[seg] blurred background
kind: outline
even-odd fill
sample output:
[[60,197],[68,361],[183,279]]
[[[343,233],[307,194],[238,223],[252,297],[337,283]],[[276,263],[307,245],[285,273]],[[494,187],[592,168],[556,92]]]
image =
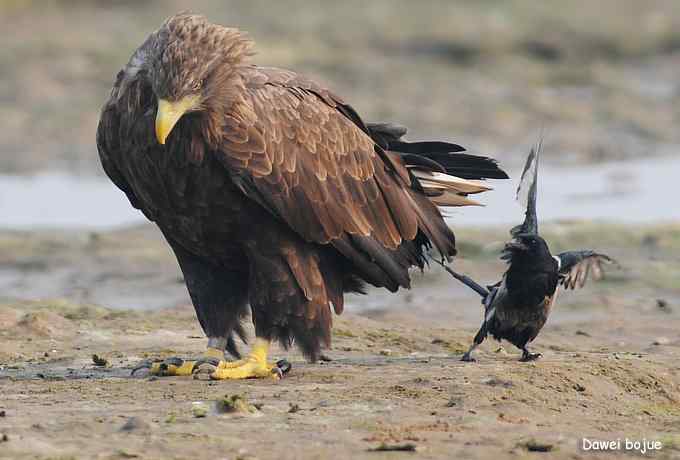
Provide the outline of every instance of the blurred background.
[[[410,2],[385,0],[332,2],[278,1],[169,1],[3,0],[0,4],[3,45],[0,51],[0,117],[3,121],[0,139],[0,225],[27,228],[38,226],[107,226],[134,222],[137,217],[109,184],[98,180],[102,175],[94,140],[100,107],[106,99],[115,76],[138,45],[170,15],[187,8],[207,15],[212,21],[242,28],[257,42],[255,63],[293,69],[319,79],[348,100],[368,121],[388,120],[409,126],[411,139],[436,138],[457,141],[474,152],[496,157],[513,173],[530,147],[543,132],[547,167],[559,165],[560,178],[555,185],[569,184],[573,195],[559,206],[563,210],[544,209],[544,218],[603,217],[654,221],[672,212],[678,218],[677,206],[665,201],[663,207],[650,206],[654,195],[663,200],[665,195],[654,188],[672,183],[671,171],[680,171],[676,150],[680,142],[680,4],[672,0],[641,2],[630,0],[524,2],[495,0]],[[496,222],[513,217],[475,210],[460,217],[465,222]],[[558,201],[566,191],[545,183],[546,202]],[[500,214],[508,210],[504,191],[490,198]],[[543,181],[558,177],[545,173]]]
[[[487,207],[449,211],[450,221],[460,235],[495,224],[497,239],[505,238],[505,228],[522,219],[522,210],[513,204],[514,188],[527,151],[544,134],[544,153],[540,179],[539,213],[542,220],[556,223],[573,221],[621,225],[653,225],[680,221],[677,180],[680,169],[680,3],[674,0],[588,0],[528,2],[517,0],[436,1],[350,0],[341,2],[271,1],[186,1],[0,0],[0,29],[4,38],[0,53],[0,228],[5,238],[0,246],[0,287],[5,298],[55,296],[133,306],[165,306],[170,291],[172,302],[187,301],[175,263],[156,233],[102,173],[94,140],[100,108],[108,96],[115,75],[139,44],[169,16],[186,8],[205,15],[212,21],[243,29],[256,41],[256,63],[293,69],[319,79],[353,105],[365,120],[398,122],[409,127],[409,138],[453,140],[476,152],[497,158],[514,180],[493,184],[497,190],[482,197]],[[120,289],[121,269],[101,270],[102,261],[120,263],[124,250],[134,247],[126,282],[138,284],[138,289]],[[111,260],[91,250],[94,244],[100,250],[109,237]],[[153,288],[162,271],[159,286],[172,279],[172,289]],[[645,241],[646,230],[639,230],[634,244]],[[496,258],[498,246],[491,246],[489,258]],[[490,239],[478,238],[482,249]],[[620,232],[609,228],[596,234]]]

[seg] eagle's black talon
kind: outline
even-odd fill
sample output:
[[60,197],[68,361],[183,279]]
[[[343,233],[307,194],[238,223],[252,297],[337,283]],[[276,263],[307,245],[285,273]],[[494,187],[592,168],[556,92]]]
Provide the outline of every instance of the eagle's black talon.
[[203,357],[196,361],[194,366],[194,370],[198,369],[201,365],[206,364],[208,364],[215,367],[216,368],[219,364],[219,359],[215,357]]
[[283,373],[281,369],[275,366],[274,366],[271,371],[271,373],[277,375],[279,380],[282,379],[284,374]]
[[145,369],[150,370],[152,366],[153,362],[154,361],[148,360],[144,360],[146,361],[143,361],[135,367],[132,370],[130,374],[133,378],[135,375],[135,373],[143,369]]
[[165,370],[171,365],[178,367],[182,366],[184,364],[184,360],[180,358],[176,357],[172,357],[165,359],[161,364],[161,369]]
[[282,377],[287,374],[289,373],[292,368],[292,366],[290,362],[284,359],[277,361],[276,365],[276,369],[279,369],[281,373],[280,377]]
[[219,359],[215,357],[208,357],[206,356],[196,361],[192,370],[192,374],[194,379],[201,380],[209,380],[211,375],[217,368],[219,364]]

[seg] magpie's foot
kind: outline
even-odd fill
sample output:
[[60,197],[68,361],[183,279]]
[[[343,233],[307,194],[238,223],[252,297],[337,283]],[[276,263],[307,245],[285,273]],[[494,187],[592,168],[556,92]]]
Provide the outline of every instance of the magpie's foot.
[[462,356],[461,361],[466,362],[475,362],[477,361],[474,357],[470,356],[472,355],[468,352]]
[[532,353],[526,350],[524,350],[523,354],[520,360],[522,362],[529,362],[534,361],[540,358],[543,355],[540,353]]

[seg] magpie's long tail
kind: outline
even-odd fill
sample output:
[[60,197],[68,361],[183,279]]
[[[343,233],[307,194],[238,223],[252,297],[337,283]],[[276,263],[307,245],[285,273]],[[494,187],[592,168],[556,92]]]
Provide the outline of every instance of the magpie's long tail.
[[433,258],[430,259],[440,265],[450,274],[456,279],[476,292],[484,299],[489,296],[489,291],[466,275],[460,274],[456,272],[448,266],[442,262]]
[[529,234],[538,235],[538,221],[536,204],[537,198],[538,168],[539,156],[542,146],[542,139],[539,139],[537,145],[531,149],[529,156],[527,158],[517,191],[517,199],[525,209],[525,217],[524,222],[520,225],[513,227],[510,232],[513,237],[522,234]]

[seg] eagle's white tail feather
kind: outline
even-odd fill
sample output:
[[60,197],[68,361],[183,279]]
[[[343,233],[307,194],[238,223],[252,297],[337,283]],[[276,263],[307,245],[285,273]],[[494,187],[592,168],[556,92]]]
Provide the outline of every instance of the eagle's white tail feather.
[[423,186],[428,186],[438,184],[445,186],[449,189],[455,190],[461,193],[471,194],[485,192],[493,189],[491,187],[479,181],[464,179],[451,175],[438,172],[426,171],[419,169],[415,169],[411,171],[420,181]]
[[438,196],[434,196],[429,198],[432,202],[438,206],[482,206],[484,205],[474,200],[469,199],[464,195],[449,191],[445,191],[444,193]]
[[452,175],[415,168],[410,170],[418,180],[423,190],[431,201],[438,206],[483,206],[481,203],[467,198],[467,195],[480,193],[493,189],[480,181],[464,179]]

